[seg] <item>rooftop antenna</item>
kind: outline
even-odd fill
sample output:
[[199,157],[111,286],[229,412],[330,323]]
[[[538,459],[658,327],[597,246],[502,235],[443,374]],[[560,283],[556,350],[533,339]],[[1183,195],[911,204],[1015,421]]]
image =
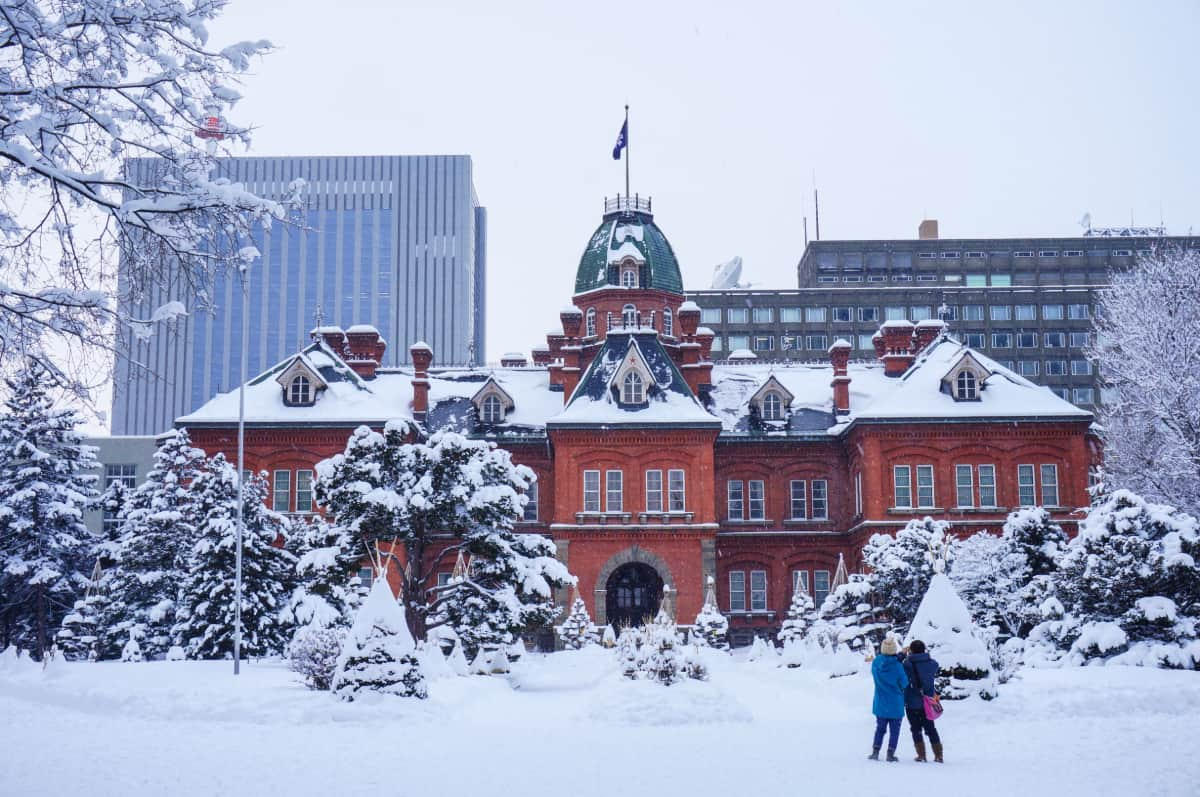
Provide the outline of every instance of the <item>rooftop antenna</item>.
[[819,207],[819,197],[816,185],[815,176],[815,168],[812,174],[813,183],[814,199],[815,231],[815,240],[820,240]]
[[808,244],[807,216],[805,215],[803,218],[803,229],[804,243],[804,247],[807,248]]

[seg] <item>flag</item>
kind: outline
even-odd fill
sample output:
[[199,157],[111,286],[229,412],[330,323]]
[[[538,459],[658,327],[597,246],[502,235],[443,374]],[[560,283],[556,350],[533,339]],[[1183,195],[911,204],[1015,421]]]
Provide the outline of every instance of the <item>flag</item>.
[[612,154],[614,160],[620,160],[622,150],[626,148],[628,141],[628,119],[626,119],[621,128],[614,146]]

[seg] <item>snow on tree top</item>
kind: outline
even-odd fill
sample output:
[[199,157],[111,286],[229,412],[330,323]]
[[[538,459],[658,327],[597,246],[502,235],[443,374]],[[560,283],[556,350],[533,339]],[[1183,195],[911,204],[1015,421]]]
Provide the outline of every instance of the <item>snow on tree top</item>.
[[415,644],[406,622],[404,609],[393,594],[386,578],[380,577],[375,579],[370,591],[357,611],[354,623],[348,635],[348,642],[352,640],[359,646],[363,646],[377,627],[395,637],[391,648],[397,655],[415,652]]
[[908,641],[922,640],[944,669],[960,666],[970,669],[986,671],[990,669],[990,659],[985,645],[973,633],[973,622],[968,609],[953,587],[948,577],[943,573],[935,573],[917,611],[908,633]]

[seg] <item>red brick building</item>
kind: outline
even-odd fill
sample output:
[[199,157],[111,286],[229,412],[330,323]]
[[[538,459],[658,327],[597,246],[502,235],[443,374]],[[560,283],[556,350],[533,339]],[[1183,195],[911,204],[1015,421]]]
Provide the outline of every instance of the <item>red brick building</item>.
[[[379,368],[385,343],[371,327],[317,328],[312,344],[247,384],[246,466],[270,473],[274,508],[293,513],[315,512],[311,487],[315,463],[342,450],[351,430],[362,423],[378,428],[393,417],[415,418],[428,430],[451,429],[494,441],[539,475],[522,527],[552,536],[598,623],[636,622],[657,610],[663,586],[671,587],[679,622],[688,623],[701,607],[708,578],[715,579],[720,608],[729,615],[735,640],[780,625],[797,581],[821,600],[842,556],[851,571],[861,568],[861,547],[871,535],[928,515],[949,521],[957,533],[999,529],[1010,509],[1043,504],[1072,532],[1074,508],[1086,505],[1089,467],[1097,453],[1088,414],[958,342],[941,322],[887,322],[876,337],[876,362],[849,363],[850,344],[836,341],[822,364],[763,364],[745,351],[718,365],[709,358],[713,333],[699,326],[700,308],[684,300],[678,261],[645,204],[612,202],[577,266],[575,293],[559,317],[562,331],[534,350],[532,366],[507,356],[505,368],[437,369],[429,347],[413,346],[413,368]],[[178,421],[207,452],[236,456],[237,393],[232,391]]]

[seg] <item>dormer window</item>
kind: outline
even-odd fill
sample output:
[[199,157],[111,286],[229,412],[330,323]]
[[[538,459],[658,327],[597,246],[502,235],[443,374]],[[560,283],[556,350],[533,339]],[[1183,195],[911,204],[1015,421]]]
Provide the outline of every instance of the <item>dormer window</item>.
[[492,377],[484,385],[471,399],[476,411],[479,423],[485,425],[494,425],[504,423],[508,413],[514,409],[515,405],[510,395]]
[[621,285],[626,288],[637,288],[637,272],[635,268],[624,268],[621,273]]
[[766,393],[762,401],[762,416],[764,420],[783,420],[783,406],[778,392],[771,391]]
[[663,315],[663,335],[669,337],[673,337],[673,315],[670,308],[664,308]]
[[290,403],[300,405],[308,404],[312,403],[312,394],[311,383],[307,377],[303,375],[297,375],[291,382],[289,388],[289,399]]
[[625,304],[622,310],[622,316],[623,326],[627,328],[637,326],[637,311],[635,306],[631,304]]
[[499,398],[494,395],[488,395],[483,399],[481,410],[481,419],[484,423],[493,424],[502,422],[504,418],[504,413],[503,406]]
[[965,400],[974,400],[978,399],[978,381],[976,376],[971,370],[963,370],[957,375],[955,386],[955,398],[960,401]]
[[634,370],[627,373],[622,382],[622,403],[629,404],[642,404],[645,400],[645,384],[640,374]]
[[588,337],[592,337],[596,336],[596,313],[595,308],[589,308],[586,313],[585,328],[585,335]]

